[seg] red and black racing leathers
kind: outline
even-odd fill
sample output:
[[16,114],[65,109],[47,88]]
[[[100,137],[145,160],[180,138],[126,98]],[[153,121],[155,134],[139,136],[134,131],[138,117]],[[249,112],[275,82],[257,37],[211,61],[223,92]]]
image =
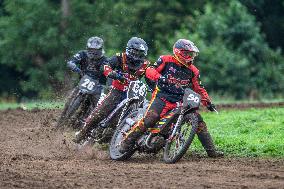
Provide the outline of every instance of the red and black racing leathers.
[[143,64],[139,67],[136,69],[130,69],[128,63],[127,57],[125,53],[119,53],[109,59],[107,63],[107,64],[104,65],[103,71],[104,75],[113,79],[112,86],[113,88],[123,92],[126,92],[128,88],[129,82],[126,80],[123,82],[117,79],[111,77],[110,75],[114,70],[119,73],[123,73],[123,77],[125,77],[129,80],[135,80],[139,79],[143,76],[145,75],[146,68],[148,67],[149,63],[148,59],[147,61],[146,59]]
[[113,71],[124,73],[124,77],[128,79],[123,81],[116,79],[114,79],[112,83],[112,87],[110,91],[99,106],[96,107],[87,118],[84,123],[82,129],[81,128],[82,134],[92,127],[90,126],[95,126],[101,121],[107,117],[124,98],[126,98],[126,92],[128,88],[129,84],[129,80],[136,80],[140,78],[145,75],[146,69],[150,62],[146,60],[142,64],[138,69],[134,70],[129,69],[126,54],[124,53],[120,53],[108,59],[108,62],[104,66],[104,75],[108,77]]
[[[131,129],[128,133],[124,141],[121,145],[121,151],[123,152],[133,145],[136,140],[149,128],[153,128],[160,119],[165,116],[167,112],[176,108],[178,103],[182,101],[182,98],[184,94],[184,89],[189,86],[196,92],[201,95],[203,106],[211,105],[209,96],[204,88],[200,85],[199,78],[199,70],[192,64],[187,67],[182,64],[173,56],[169,55],[165,55],[160,57],[154,65],[146,69],[146,78],[152,81],[157,83],[156,87],[153,92],[151,101],[148,109],[145,114],[143,118],[138,121]],[[197,132],[198,137],[201,142],[207,153],[210,157],[218,157],[224,155],[216,151],[211,137],[208,131],[205,123],[199,113],[197,113],[199,118],[199,126]]]
[[[184,89],[189,86],[196,92],[201,95],[203,106],[207,106],[210,101],[209,96],[204,88],[200,83],[199,78],[199,70],[192,64],[188,67],[187,67],[180,63],[178,61],[174,56],[168,55],[164,55],[157,60],[154,65],[148,68],[146,72],[146,77],[151,80],[157,82],[158,92],[156,97],[161,97],[165,98],[168,102],[177,102],[181,101],[184,93]],[[168,82],[166,83],[158,81],[160,77],[165,77]]]
[[[174,56],[168,55],[164,55],[159,58],[155,63],[146,70],[146,75],[147,79],[157,83],[157,85],[153,93],[149,108],[143,119],[144,120],[139,121],[139,126],[142,130],[153,127],[159,119],[165,115],[169,111],[177,107],[177,103],[181,102],[184,94],[184,89],[189,86],[196,92],[201,95],[202,103],[205,107],[210,101],[209,96],[203,86],[200,85],[199,78],[199,70],[192,64],[187,67],[180,63],[178,61]],[[203,122],[202,117],[200,116],[200,122]],[[168,81],[163,83],[163,80]],[[204,123],[199,125],[205,125]]]

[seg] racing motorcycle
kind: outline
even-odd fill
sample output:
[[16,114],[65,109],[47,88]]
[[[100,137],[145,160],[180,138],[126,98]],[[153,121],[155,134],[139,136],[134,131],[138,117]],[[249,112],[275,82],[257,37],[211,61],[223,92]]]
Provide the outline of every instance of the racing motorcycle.
[[57,123],[57,128],[62,128],[64,127],[76,129],[76,128],[79,124],[91,111],[93,109],[102,101],[105,95],[104,92],[104,86],[100,85],[98,81],[86,74],[81,78],[79,83],[77,87],[73,90],[65,106]]
[[198,118],[195,112],[199,108],[201,99],[200,95],[188,88],[186,88],[183,98],[183,102],[176,108],[170,111],[163,117],[157,122],[154,128],[149,128],[135,143],[134,147],[123,153],[120,152],[120,145],[125,138],[126,134],[145,113],[147,108],[141,108],[134,111],[127,116],[121,121],[116,130],[111,140],[109,149],[110,157],[114,160],[126,160],[130,158],[136,151],[144,153],[152,153],[157,154],[160,150],[164,149],[163,155],[163,159],[165,163],[174,163],[181,159],[188,149],[192,142],[196,133],[198,125]]
[[[146,85],[142,82],[138,80],[134,81],[130,81],[130,83],[128,88],[126,97],[123,101],[119,103],[115,109],[103,120],[89,131],[87,131],[86,135],[81,139],[75,139],[74,141],[80,145],[81,145],[81,147],[88,145],[92,145],[96,142],[101,143],[108,143],[110,140],[115,130],[117,125],[119,125],[122,119],[130,113],[135,110],[142,107],[146,107],[148,106],[148,102],[146,99],[147,89]],[[80,131],[75,133],[76,137]]]

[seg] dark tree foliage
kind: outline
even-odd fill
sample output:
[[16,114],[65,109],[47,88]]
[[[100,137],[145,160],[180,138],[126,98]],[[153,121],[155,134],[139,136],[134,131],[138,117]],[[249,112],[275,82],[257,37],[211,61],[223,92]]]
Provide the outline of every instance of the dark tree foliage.
[[217,4],[206,4],[204,13],[198,15],[198,20],[196,24],[196,28],[192,31],[195,41],[199,42],[201,47],[200,60],[200,66],[205,73],[205,78],[210,89],[214,91],[232,95],[238,98],[259,98],[261,94],[268,96],[276,93],[281,94],[284,88],[283,81],[283,59],[279,51],[275,51],[269,48],[263,34],[261,33],[259,24],[256,22],[254,17],[248,13],[247,9],[243,5],[236,1],[232,1],[228,3]]
[[279,47],[284,48],[284,1],[282,0],[272,0],[274,1],[268,0],[241,0],[242,3],[247,6],[250,13],[256,17],[256,18],[261,24],[262,31],[266,34],[267,40],[267,41],[271,47],[275,48]]
[[71,87],[73,80],[66,66],[66,60],[77,51],[85,48],[86,40],[91,36],[97,35],[104,38],[107,54],[109,56],[124,50],[127,42],[133,36],[143,37],[149,45],[149,58],[153,62],[162,54],[171,53],[173,43],[179,38],[188,38],[195,42],[201,51],[195,64],[200,68],[204,84],[210,92],[241,98],[257,98],[265,96],[283,96],[284,92],[283,80],[284,74],[282,49],[284,45],[284,15],[283,11],[284,2],[280,0],[271,1],[265,0],[256,1],[252,0],[227,1],[211,0],[190,1],[186,0],[141,1],[119,0],[25,0],[19,1],[13,0],[0,0],[0,96],[5,98],[12,97],[20,99],[24,97],[43,98],[52,98],[65,91]]

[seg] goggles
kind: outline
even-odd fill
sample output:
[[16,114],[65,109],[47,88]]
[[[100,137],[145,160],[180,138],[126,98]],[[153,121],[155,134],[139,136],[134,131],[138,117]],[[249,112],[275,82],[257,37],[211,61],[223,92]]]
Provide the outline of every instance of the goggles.
[[181,54],[181,56],[185,58],[185,59],[194,58],[199,55],[198,54],[198,53],[193,51],[183,50],[182,50],[180,54]]
[[99,49],[89,48],[87,49],[88,53],[88,54],[97,55],[101,55],[103,51],[103,49],[101,48]]
[[144,59],[146,55],[147,55],[145,51],[143,51],[131,48],[127,48],[126,51],[127,56],[129,56],[135,59]]

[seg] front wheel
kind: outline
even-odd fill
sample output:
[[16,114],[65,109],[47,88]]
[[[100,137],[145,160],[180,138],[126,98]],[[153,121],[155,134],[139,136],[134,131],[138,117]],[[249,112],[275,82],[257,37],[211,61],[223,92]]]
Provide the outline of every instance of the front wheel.
[[131,123],[136,122],[138,119],[138,115],[139,111],[137,110],[134,111],[124,118],[116,129],[112,138],[110,144],[109,150],[111,159],[116,160],[120,160],[120,161],[129,159],[135,152],[135,149],[132,149],[124,153],[120,153],[119,148],[120,148],[120,144],[124,138],[124,133],[128,132],[130,129],[132,125]]
[[77,94],[71,101],[67,106],[65,110],[62,114],[58,121],[57,127],[60,128],[67,126],[68,128],[70,119],[72,117],[79,108],[83,99],[83,96],[79,94]]
[[167,163],[174,163],[181,159],[188,149],[192,143],[193,140],[198,126],[198,118],[196,114],[194,113],[190,113],[186,115],[185,114],[183,121],[182,120],[181,130],[178,135],[171,139],[168,139],[165,145],[164,149],[163,160]]

